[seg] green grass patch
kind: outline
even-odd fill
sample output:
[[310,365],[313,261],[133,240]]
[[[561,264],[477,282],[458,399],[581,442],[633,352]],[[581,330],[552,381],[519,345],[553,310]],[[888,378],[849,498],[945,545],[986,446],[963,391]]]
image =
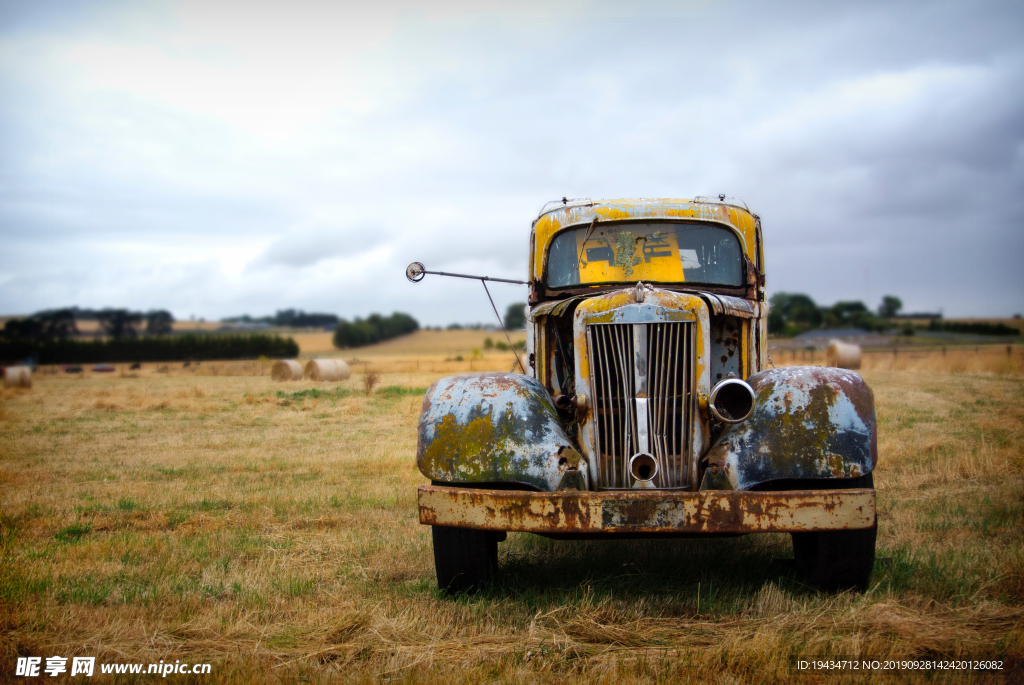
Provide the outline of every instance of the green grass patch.
[[380,388],[375,394],[380,397],[385,398],[393,398],[411,396],[423,396],[426,392],[428,388],[410,388],[394,385]]
[[92,524],[75,523],[63,528],[55,534],[55,539],[66,544],[73,544],[78,542],[92,530]]
[[209,499],[204,497],[204,499],[195,505],[198,510],[206,512],[213,511],[221,511],[230,509],[232,506],[231,502],[225,499]]
[[111,594],[113,588],[111,584],[89,576],[85,576],[80,578],[64,579],[56,585],[53,594],[54,599],[58,602],[63,603],[96,605],[103,604]]
[[121,511],[128,512],[134,511],[139,508],[138,504],[134,499],[130,498],[120,498],[117,503],[117,509]]
[[188,520],[189,514],[184,511],[172,511],[168,513],[168,528],[173,529]]
[[313,578],[303,578],[295,576],[290,576],[283,579],[274,579],[273,584],[274,588],[282,594],[292,597],[299,597],[314,593],[316,586],[316,580]]
[[33,577],[14,572],[0,576],[0,599],[12,601],[22,601],[31,600],[47,593],[51,587],[52,581],[48,576]]

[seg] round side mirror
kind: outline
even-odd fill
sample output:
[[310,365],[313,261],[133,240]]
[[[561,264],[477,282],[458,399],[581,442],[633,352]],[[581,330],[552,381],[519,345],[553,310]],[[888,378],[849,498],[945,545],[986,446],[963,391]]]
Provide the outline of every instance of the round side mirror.
[[425,274],[425,268],[423,264],[418,262],[412,262],[407,268],[405,273],[408,280],[412,282],[418,282],[424,278]]

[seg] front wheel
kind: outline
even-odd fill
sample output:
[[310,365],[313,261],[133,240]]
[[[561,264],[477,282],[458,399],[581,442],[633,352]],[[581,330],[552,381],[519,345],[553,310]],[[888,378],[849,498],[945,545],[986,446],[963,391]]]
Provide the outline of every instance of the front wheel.
[[479,589],[487,583],[497,565],[497,550],[498,536],[491,532],[471,529],[436,526],[432,526],[432,534],[435,566],[439,588],[447,594]]
[[[874,565],[877,521],[870,528],[799,533],[791,533],[797,572],[811,583],[829,591],[852,589],[863,591],[867,589]],[[831,488],[842,489],[873,488],[873,479],[871,473],[861,477],[838,482]]]

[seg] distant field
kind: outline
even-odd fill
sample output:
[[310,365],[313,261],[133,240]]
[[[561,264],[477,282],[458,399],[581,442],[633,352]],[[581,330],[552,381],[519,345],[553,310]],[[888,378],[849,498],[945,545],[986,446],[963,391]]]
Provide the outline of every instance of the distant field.
[[[300,346],[300,353],[304,358],[324,356],[376,363],[407,363],[417,360],[434,363],[461,356],[468,361],[474,354],[474,350],[483,358],[496,363],[500,360],[507,360],[507,364],[513,363],[514,358],[511,351],[499,352],[485,349],[485,341],[488,337],[494,342],[506,342],[502,331],[473,331],[469,330],[435,331],[420,330],[382,343],[364,347],[340,350],[333,347],[331,333],[296,333],[291,335]],[[512,343],[525,340],[525,331],[510,331]]]
[[[110,662],[176,660],[214,663],[213,674],[201,682],[384,681],[443,683],[510,682],[788,682],[791,656],[834,655],[1024,658],[1024,371],[1019,357],[901,359],[863,371],[876,396],[879,424],[879,562],[868,594],[829,596],[806,587],[792,574],[788,536],[768,535],[731,539],[601,542],[561,542],[515,533],[500,548],[501,571],[493,587],[477,596],[445,600],[436,590],[428,529],[418,524],[414,488],[425,481],[415,468],[416,421],[424,388],[448,370],[387,373],[372,396],[363,395],[361,372],[343,384],[272,383],[260,363],[230,362],[80,377],[38,374],[32,391],[3,391],[0,416],[0,674],[13,674],[15,655],[84,655]],[[430,355],[411,359],[412,339],[397,340],[357,354],[383,364],[415,364],[471,349],[489,333],[420,332]],[[878,680],[934,682],[923,674],[887,674]]]
[[[183,321],[176,321],[172,323],[174,331],[204,331],[215,330],[226,324],[219,322],[207,321],[209,322],[190,321],[185,320]],[[98,321],[93,321],[81,320],[76,322],[77,328],[84,333],[94,333],[102,329],[101,328]],[[142,328],[146,325],[143,323]]]

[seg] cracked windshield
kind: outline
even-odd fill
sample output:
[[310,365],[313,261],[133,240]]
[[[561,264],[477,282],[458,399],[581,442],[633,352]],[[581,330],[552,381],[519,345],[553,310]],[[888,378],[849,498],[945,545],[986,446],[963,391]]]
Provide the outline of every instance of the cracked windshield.
[[687,282],[716,285],[742,286],[742,251],[737,237],[730,230],[717,226],[693,223],[651,222],[586,226],[564,232],[555,238],[549,251],[547,281],[550,287],[642,280],[648,282]]

